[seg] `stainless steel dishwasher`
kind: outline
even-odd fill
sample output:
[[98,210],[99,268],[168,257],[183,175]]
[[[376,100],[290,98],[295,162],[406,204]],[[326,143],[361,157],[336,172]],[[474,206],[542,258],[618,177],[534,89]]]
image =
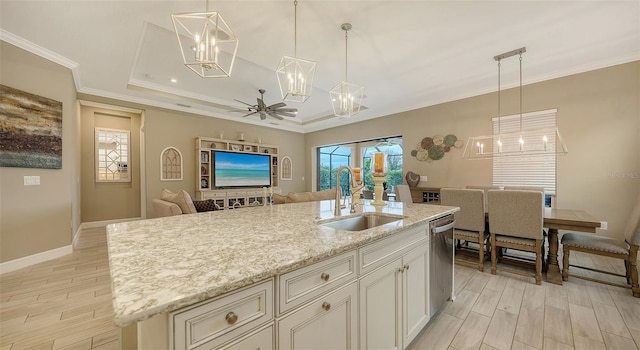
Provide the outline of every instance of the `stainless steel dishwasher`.
[[454,246],[453,233],[455,222],[453,215],[448,215],[430,222],[430,317],[432,317],[442,309],[447,301],[453,301],[454,297],[454,292],[453,288],[454,282],[453,278],[454,272]]

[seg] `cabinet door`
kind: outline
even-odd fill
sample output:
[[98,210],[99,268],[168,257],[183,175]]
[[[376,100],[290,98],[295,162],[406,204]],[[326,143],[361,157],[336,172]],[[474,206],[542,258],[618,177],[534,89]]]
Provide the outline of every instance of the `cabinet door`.
[[404,255],[402,259],[403,271],[403,289],[403,310],[402,315],[403,343],[406,347],[418,334],[428,322],[430,317],[429,306],[429,244],[423,244]]
[[361,349],[402,349],[402,331],[399,317],[402,310],[401,292],[402,260],[399,258],[367,275],[360,280],[360,292],[359,296],[360,310],[360,335]]
[[358,327],[357,317],[357,282],[354,282],[314,301],[285,317],[279,321],[278,334],[279,349],[357,349],[358,340],[357,331]]
[[245,349],[266,350],[273,350],[273,325],[270,325],[269,327],[253,333],[247,336],[224,347],[220,348],[220,350],[241,350]]

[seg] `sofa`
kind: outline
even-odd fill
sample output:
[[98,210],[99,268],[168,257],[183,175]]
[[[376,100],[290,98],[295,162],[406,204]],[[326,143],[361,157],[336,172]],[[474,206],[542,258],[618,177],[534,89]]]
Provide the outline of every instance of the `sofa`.
[[336,188],[326,190],[313,192],[289,192],[286,196],[280,195],[274,193],[272,196],[273,200],[273,204],[277,204],[294,203],[315,201],[328,200],[335,199],[336,193]]
[[166,189],[163,189],[160,199],[156,198],[152,200],[152,204],[154,211],[155,217],[162,217],[201,212],[217,210],[219,208],[212,199],[198,201],[200,200],[192,200],[191,196],[184,190],[174,193]]

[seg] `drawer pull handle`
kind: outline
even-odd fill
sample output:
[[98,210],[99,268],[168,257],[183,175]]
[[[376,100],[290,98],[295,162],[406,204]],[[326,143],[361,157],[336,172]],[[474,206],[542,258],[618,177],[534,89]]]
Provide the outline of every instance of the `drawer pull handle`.
[[405,271],[404,268],[398,268],[398,272],[401,273],[403,273]]
[[226,320],[228,324],[232,325],[236,323],[238,319],[238,316],[233,312],[229,312],[225,317]]
[[329,311],[331,307],[331,304],[327,302],[323,302],[322,307],[324,310]]
[[408,270],[410,266],[407,264],[408,265],[404,265],[404,270]]
[[321,276],[320,276],[322,280],[327,281],[329,280],[330,276],[330,275],[326,273],[322,273]]

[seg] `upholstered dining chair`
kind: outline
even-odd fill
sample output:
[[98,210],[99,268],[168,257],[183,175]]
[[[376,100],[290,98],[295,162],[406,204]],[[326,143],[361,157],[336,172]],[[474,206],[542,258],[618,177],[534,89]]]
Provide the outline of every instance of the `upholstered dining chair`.
[[[479,189],[440,188],[440,200],[442,205],[460,207],[460,210],[454,214],[456,224],[454,230],[454,239],[477,243],[479,247],[477,264],[479,271],[484,271],[485,251],[485,243],[486,239],[485,230],[485,220],[484,191]],[[467,260],[465,260],[456,255],[456,261],[463,263],[471,263]]]
[[[511,191],[492,190],[488,192],[488,210],[491,245],[491,272],[495,275],[498,268],[498,257],[497,250],[501,248],[507,248],[531,252],[535,253],[535,272],[533,276],[537,285],[541,285],[541,278],[544,250],[543,221],[543,193],[536,191]],[[520,270],[506,268],[501,265],[500,270],[527,276],[532,276]]]
[[362,194],[363,192],[363,199],[373,199],[373,191],[367,189],[363,189]]
[[563,264],[562,277],[564,281],[567,281],[569,276],[569,266],[580,267],[576,265],[569,265],[570,251],[577,251],[624,260],[626,272],[626,275],[622,275],[608,271],[583,267],[589,270],[617,276],[626,277],[627,285],[620,284],[588,277],[573,275],[571,276],[611,285],[619,286],[632,289],[633,296],[640,298],[640,288],[638,278],[637,259],[640,242],[640,194],[637,199],[624,233],[624,242],[607,237],[599,236],[591,234],[586,234],[570,232],[564,234],[561,240],[563,248]]
[[396,195],[396,201],[399,201],[405,203],[413,203],[413,202],[410,190],[408,185],[396,185],[394,189],[394,191]]
[[484,201],[485,211],[488,210],[488,205],[487,200],[488,202],[488,197],[487,192],[490,190],[498,190],[503,189],[499,186],[495,186],[475,185],[467,185],[466,188],[469,189],[478,189],[483,190],[484,194]]

